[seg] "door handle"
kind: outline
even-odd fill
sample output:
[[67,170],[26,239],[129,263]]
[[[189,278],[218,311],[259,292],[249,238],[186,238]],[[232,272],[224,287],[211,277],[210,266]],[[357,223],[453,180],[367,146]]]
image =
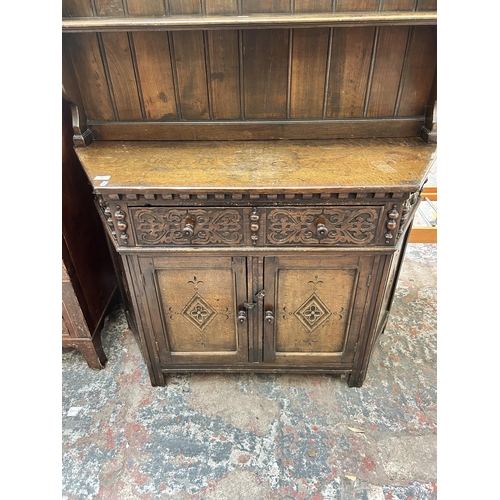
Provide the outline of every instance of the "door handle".
[[247,318],[247,314],[245,310],[240,310],[238,314],[237,319],[238,323],[242,324],[246,322]]
[[272,311],[268,310],[265,314],[265,320],[269,323],[273,323],[274,321],[274,315]]

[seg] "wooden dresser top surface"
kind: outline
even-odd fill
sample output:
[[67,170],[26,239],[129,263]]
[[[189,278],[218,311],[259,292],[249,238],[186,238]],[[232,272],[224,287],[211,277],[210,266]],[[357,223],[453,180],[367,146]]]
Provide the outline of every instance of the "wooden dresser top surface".
[[436,156],[436,145],[425,143],[419,139],[405,138],[401,139],[361,139],[274,141],[98,141],[76,151],[97,192],[146,192],[151,191],[188,192],[282,192],[315,192],[327,189],[343,191],[366,191],[375,189],[379,191],[402,191],[419,189],[423,182]]

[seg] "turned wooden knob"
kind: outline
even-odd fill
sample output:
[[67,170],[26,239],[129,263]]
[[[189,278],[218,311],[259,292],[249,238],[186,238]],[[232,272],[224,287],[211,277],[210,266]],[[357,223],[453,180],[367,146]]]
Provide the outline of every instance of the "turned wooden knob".
[[192,237],[194,233],[195,221],[189,218],[184,221],[184,226],[182,230],[182,233],[184,237],[190,238]]
[[318,223],[317,226],[317,235],[321,238],[326,237],[328,234],[328,228],[322,223]]
[[269,323],[273,323],[274,321],[274,316],[272,311],[266,311],[265,316],[265,320]]
[[242,324],[246,322],[247,316],[247,315],[246,311],[242,310],[240,310],[238,314],[238,315],[237,319],[238,323]]

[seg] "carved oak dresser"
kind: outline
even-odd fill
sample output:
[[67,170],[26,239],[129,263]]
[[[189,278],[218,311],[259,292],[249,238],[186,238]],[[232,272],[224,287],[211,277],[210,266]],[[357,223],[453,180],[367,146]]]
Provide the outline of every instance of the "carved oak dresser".
[[436,155],[436,2],[431,0],[286,0],[270,2],[255,0],[63,0],[63,87],[72,104],[75,149],[95,193],[97,210],[121,259],[120,269],[129,321],[141,347],[153,385],[164,385],[166,373],[194,371],[235,372],[311,372],[347,375],[349,386],[362,386],[373,346],[386,325],[409,232],[426,177]]

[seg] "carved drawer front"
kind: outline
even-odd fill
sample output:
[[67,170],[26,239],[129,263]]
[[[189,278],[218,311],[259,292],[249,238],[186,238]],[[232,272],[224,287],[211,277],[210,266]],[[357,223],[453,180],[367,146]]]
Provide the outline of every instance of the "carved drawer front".
[[350,207],[289,207],[266,209],[266,244],[284,246],[290,245],[323,246],[358,246],[375,245],[379,243],[379,223],[384,206],[354,206]]
[[210,207],[204,208],[131,207],[130,210],[136,245],[141,246],[236,246],[245,244],[244,218],[243,209]]

